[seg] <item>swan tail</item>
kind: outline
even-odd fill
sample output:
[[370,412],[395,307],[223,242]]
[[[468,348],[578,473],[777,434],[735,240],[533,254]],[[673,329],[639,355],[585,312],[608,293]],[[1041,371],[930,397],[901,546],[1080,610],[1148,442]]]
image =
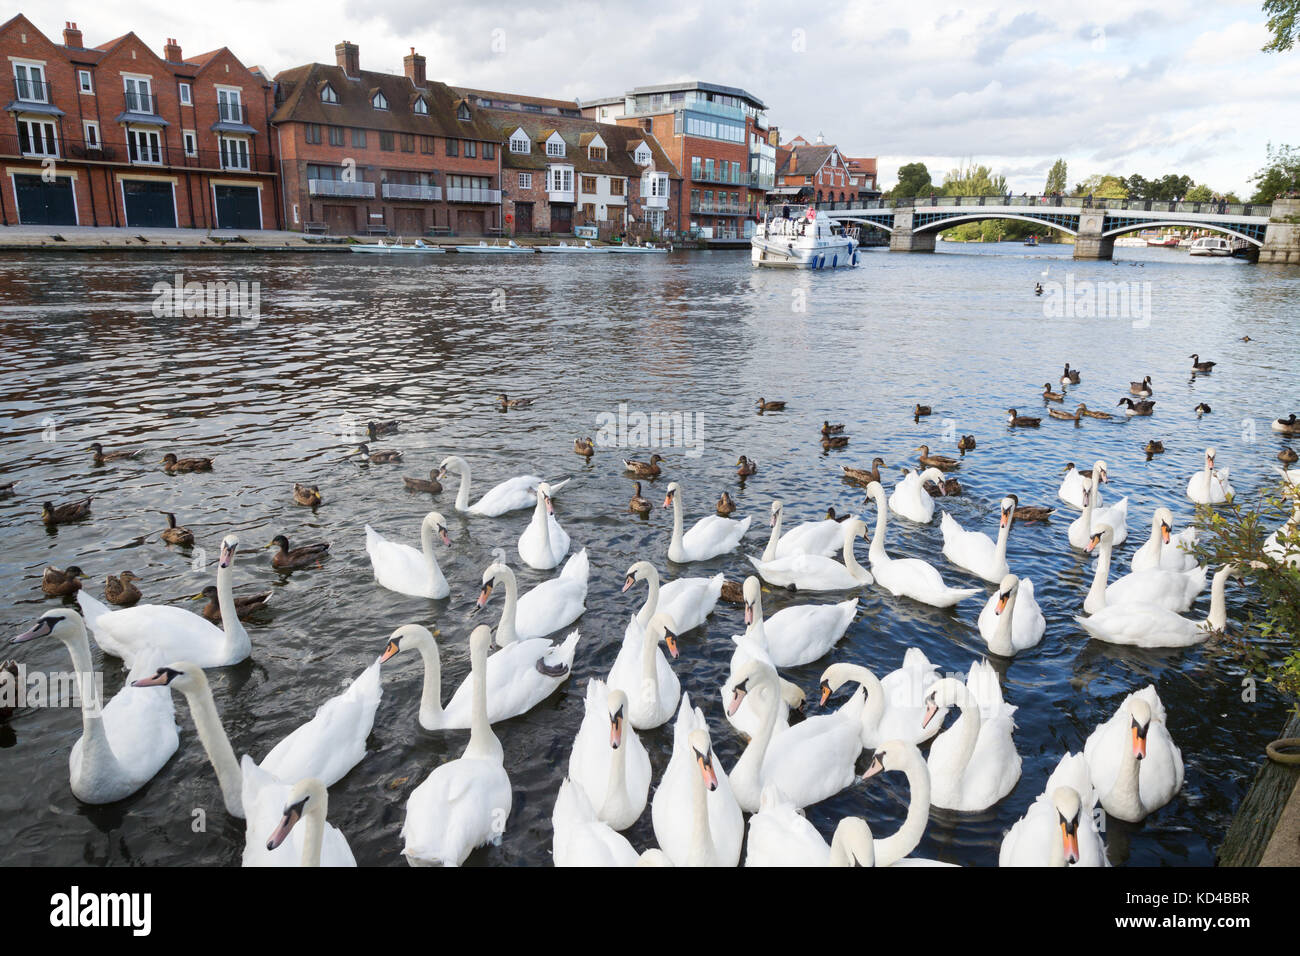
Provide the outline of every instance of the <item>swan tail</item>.
[[944,541],[945,549],[954,535],[959,535],[963,530],[959,523],[954,519],[945,511],[941,511],[941,520],[940,529]]
[[1010,717],[1016,709],[1005,704],[996,670],[992,666],[987,660],[982,660],[972,665],[967,680],[967,688],[977,700],[984,720],[991,720],[1000,716]]
[[585,546],[581,551],[571,556],[566,562],[559,576],[561,579],[571,581],[585,586],[589,578],[590,566]]
[[[575,628],[560,645],[552,647],[551,651],[539,661],[539,665],[546,667],[548,676],[560,676],[571,669],[575,656],[577,644],[579,639],[579,631]],[[563,669],[555,673],[549,672],[561,668]]]
[[85,589],[81,587],[77,592],[77,601],[87,626],[94,632],[96,623],[101,616],[110,613],[110,609],[105,605],[90,595]]
[[552,496],[553,496],[568,484],[569,484],[572,478],[567,478],[557,482],[548,482]]

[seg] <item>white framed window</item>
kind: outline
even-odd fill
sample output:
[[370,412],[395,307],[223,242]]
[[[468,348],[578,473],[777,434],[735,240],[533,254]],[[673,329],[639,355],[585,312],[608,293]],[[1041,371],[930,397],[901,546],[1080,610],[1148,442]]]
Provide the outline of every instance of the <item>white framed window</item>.
[[183,130],[182,134],[185,155],[193,157],[197,155],[197,138],[195,130]]
[[377,91],[372,99],[372,105],[375,109],[384,110],[389,110],[388,102],[382,91]]
[[183,105],[192,105],[192,89],[189,83],[181,82],[178,88],[179,102]]
[[338,104],[339,100],[338,94],[331,85],[327,84],[321,89],[320,98],[323,103],[332,104]]
[[127,132],[128,149],[131,162],[138,164],[158,165],[162,164],[161,139],[157,130],[140,128],[129,128]]
[[124,80],[124,88],[126,99],[126,108],[128,112],[151,114],[155,112],[153,105],[151,82],[148,78],[126,76]]
[[552,167],[548,169],[547,180],[547,190],[551,192],[572,192],[574,188],[574,172],[572,167]]
[[78,71],[78,85],[80,93],[89,94],[94,94],[92,72],[83,68]]
[[56,124],[50,120],[19,118],[17,122],[20,150],[23,155],[34,156],[59,156]]
[[249,169],[249,160],[248,143],[247,138],[222,136],[220,140],[221,168],[245,170]]
[[240,89],[219,87],[217,91],[218,96],[219,118],[223,121],[233,123],[243,123],[241,93]]
[[518,172],[518,187],[521,189],[532,189],[532,172]]
[[531,141],[525,133],[521,130],[517,130],[512,135],[510,141],[510,152],[517,154],[529,154],[531,151]]
[[14,74],[17,97],[20,101],[49,103],[49,93],[48,86],[45,80],[45,69],[43,64],[14,62]]
[[548,140],[546,146],[547,155],[551,157],[558,157],[562,158],[566,155],[565,144],[557,135]]
[[651,154],[647,147],[641,143],[637,148],[634,154],[634,160],[637,165],[645,166],[649,164],[651,160]]
[[413,106],[413,112],[418,115],[428,115],[428,106],[423,97],[418,97]]
[[84,141],[87,149],[99,150],[102,146],[100,136],[100,130],[98,122],[92,121],[83,121],[83,127]]

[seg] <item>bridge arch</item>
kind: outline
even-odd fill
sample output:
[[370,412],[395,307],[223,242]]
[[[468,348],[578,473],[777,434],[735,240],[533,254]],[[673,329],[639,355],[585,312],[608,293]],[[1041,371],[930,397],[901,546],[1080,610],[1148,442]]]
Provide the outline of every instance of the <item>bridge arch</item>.
[[837,215],[832,212],[827,213],[833,220],[841,222],[853,222],[862,225],[867,225],[888,233],[893,233],[894,229],[893,224],[887,225],[874,219],[862,217]]
[[1106,230],[1102,235],[1107,238],[1142,230],[1159,227],[1176,227],[1196,230],[1211,231],[1242,239],[1262,248],[1263,240],[1223,224],[1208,222],[1180,220],[1144,220]]
[[913,233],[918,234],[931,231],[941,231],[963,223],[993,220],[1017,220],[1078,236],[1078,230],[1064,224],[1033,216],[998,212],[994,213],[985,212],[953,216],[936,220],[913,228]]

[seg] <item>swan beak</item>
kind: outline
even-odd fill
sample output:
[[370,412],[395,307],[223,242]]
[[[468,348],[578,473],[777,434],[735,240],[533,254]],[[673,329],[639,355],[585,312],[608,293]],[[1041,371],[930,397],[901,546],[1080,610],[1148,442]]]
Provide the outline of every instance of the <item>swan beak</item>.
[[271,835],[267,842],[267,850],[274,850],[282,844],[302,815],[303,807],[305,800],[285,808],[284,814],[279,824]]
[[237,548],[228,546],[223,544],[220,557],[219,568],[225,569],[231,566]]
[[922,729],[927,728],[930,722],[938,712],[939,708],[933,699],[929,699],[926,703],[926,711],[922,723]]
[[627,574],[623,588],[621,589],[624,593],[634,586],[636,580],[634,574]]
[[611,717],[610,745],[611,749],[616,750],[620,747],[622,739],[622,716],[621,711]]
[[744,622],[747,628],[754,623],[754,612],[752,603],[746,601],[744,609]]
[[1008,602],[1010,594],[1009,592],[1004,592],[999,595],[999,599],[995,609],[995,614],[1000,615],[1004,610]]
[[1077,823],[1072,825],[1063,819],[1061,825],[1063,843],[1064,857],[1067,864],[1077,864],[1080,858],[1077,828]]
[[167,686],[175,676],[180,673],[165,667],[161,667],[156,671],[155,675],[132,682],[131,686],[136,687],[150,687]]
[[435,479],[440,480],[446,477],[448,473],[446,467],[440,467],[436,474]]
[[476,609],[480,609],[484,608],[493,590],[493,583],[490,581],[483,585],[476,603]]
[[1145,758],[1146,754],[1146,734],[1134,723],[1132,727],[1132,737],[1133,753],[1135,757],[1140,760]]
[[884,771],[882,760],[878,752],[873,758],[868,770],[863,774],[862,779],[866,780]]
[[1000,524],[999,527],[1004,528],[1008,526],[1010,517],[1010,511],[1003,510],[1001,514]]
[[544,496],[547,511],[549,515],[553,515],[554,513],[553,505],[550,496]]
[[1169,525],[1162,522],[1161,531],[1161,536],[1164,544],[1169,544],[1171,539],[1171,534]]
[[1101,534],[1095,534],[1091,536],[1088,544],[1085,549],[1085,553],[1091,553],[1099,543],[1101,538]]
[[696,754],[698,763],[705,782],[706,786],[709,791],[715,791],[718,786],[718,780],[709,755],[700,755],[697,750]]
[[832,691],[827,681],[822,681],[820,686],[821,694],[820,692],[819,706],[824,706],[831,695]]
[[438,530],[442,541],[445,546],[451,546],[451,541],[450,536],[445,528],[439,528]]
[[666,509],[670,507],[672,502],[672,496],[670,492],[669,494],[665,496],[665,498],[662,508]]
[[673,659],[678,658],[679,653],[675,635],[671,632],[665,631],[664,639],[665,643],[668,648]]
[[743,682],[733,689],[733,697],[727,708],[727,712],[728,716],[734,716],[738,710],[747,692]]
[[384,663],[399,653],[400,647],[397,641],[390,639],[386,645],[384,651],[379,660],[380,665]]
[[11,639],[9,643],[13,644],[24,643],[47,635],[52,632],[53,626],[50,622],[43,618],[36,623],[33,628]]

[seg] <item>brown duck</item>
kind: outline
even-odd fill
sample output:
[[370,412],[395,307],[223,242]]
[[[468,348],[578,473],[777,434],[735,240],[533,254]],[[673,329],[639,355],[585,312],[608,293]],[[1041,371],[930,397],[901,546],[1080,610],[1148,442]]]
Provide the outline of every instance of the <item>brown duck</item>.
[[841,423],[837,424],[833,424],[824,420],[821,430],[823,436],[843,433],[845,429],[845,424]]
[[736,511],[736,507],[735,502],[725,490],[720,496],[716,504],[716,511],[718,515],[725,517],[729,516]]
[[[949,497],[962,495],[963,490],[957,477],[948,477],[939,482],[928,480],[922,483],[924,490],[932,497]],[[869,498],[867,503],[871,503]]]
[[1041,418],[1019,415],[1015,408],[1007,409],[1009,427],[1016,428],[1036,428],[1040,426],[1041,422]]
[[277,535],[267,547],[278,547],[279,549],[272,559],[272,566],[281,570],[292,570],[317,565],[327,554],[330,547],[329,543],[319,543],[290,549],[286,535]]
[[950,457],[931,453],[928,445],[921,445],[913,450],[919,453],[919,463],[925,467],[933,467],[943,471],[952,471],[958,469],[961,463],[957,460]]
[[960,438],[958,442],[958,448],[963,458],[967,451],[976,449],[976,441],[973,435],[965,435]]
[[1078,406],[1077,413],[1083,416],[1101,420],[1111,420],[1115,417],[1110,413],[1090,410],[1082,403]]
[[761,397],[757,400],[757,405],[760,411],[775,411],[784,410],[786,406],[786,401],[768,401]]
[[367,443],[361,443],[351,456],[360,456],[363,463],[396,463],[402,460],[403,452],[395,450],[376,450],[372,452]]
[[[273,592],[268,591],[257,595],[234,597],[235,608],[237,616],[241,621],[246,619],[254,613],[267,605]],[[207,598],[207,603],[200,613],[204,618],[219,626],[222,622],[218,590],[215,585],[208,585],[194,599]]]
[[821,443],[824,450],[829,450],[847,447],[849,443],[849,436],[845,435],[823,435]]
[[212,470],[214,458],[208,457],[179,458],[173,453],[167,453],[162,460],[164,471],[169,474],[188,473]]
[[749,477],[756,473],[758,469],[757,462],[742,455],[738,460],[736,464],[736,474],[741,478]]
[[1144,451],[1148,460],[1158,454],[1162,454],[1165,450],[1162,441],[1152,439],[1148,441],[1144,447]]
[[1277,459],[1285,464],[1293,464],[1297,462],[1299,456],[1295,450],[1289,447],[1284,447],[1277,453]]
[[367,424],[367,432],[368,436],[371,441],[377,441],[379,437],[395,434],[399,430],[400,420],[384,420],[382,421],[369,421]]
[[106,600],[112,604],[123,607],[128,607],[137,603],[142,595],[138,587],[132,582],[138,579],[134,573],[128,570],[116,576],[112,575],[107,576],[104,592]]
[[1014,521],[1048,521],[1055,509],[1051,507],[1017,504],[1013,513]]
[[1064,389],[1060,392],[1053,391],[1051,387],[1051,382],[1044,383],[1043,399],[1048,402],[1063,402],[1065,397]]
[[1052,408],[1046,409],[1050,418],[1061,420],[1079,421],[1081,413],[1077,408],[1075,412],[1070,413],[1060,409]]
[[429,479],[403,477],[403,482],[406,489],[412,491],[438,494],[443,490],[443,486],[438,479],[438,471],[434,469],[429,472]]
[[653,507],[652,501],[642,496],[641,485],[639,481],[635,483],[635,492],[629,502],[629,506],[628,510],[633,513],[644,515],[649,514]]
[[573,446],[573,451],[577,454],[589,459],[594,455],[595,448],[592,439],[589,437],[585,439],[575,439]]
[[498,396],[497,404],[501,408],[522,408],[530,406],[536,400],[529,398],[522,398],[510,399],[504,392]]
[[161,538],[166,543],[185,547],[192,546],[195,540],[193,533],[188,528],[177,526],[174,513],[162,512],[167,519],[168,527],[162,531]]
[[721,600],[734,605],[743,605],[745,602],[743,592],[743,585],[740,583],[724,579],[724,581],[720,595]]
[[851,513],[837,514],[834,507],[828,507],[826,512],[825,519],[828,520],[832,520],[841,523],[854,516]]
[[648,462],[633,460],[624,460],[625,471],[642,478],[652,478],[657,477],[662,473],[659,465],[664,459],[656,453],[651,455]]
[[75,565],[63,570],[48,565],[43,572],[41,587],[45,594],[51,596],[68,596],[74,594],[83,586],[80,579],[85,576],[81,569]]
[[322,498],[317,485],[307,486],[295,482],[293,489],[293,497],[296,504],[311,507],[318,507],[322,502]]
[[56,506],[47,501],[43,503],[42,514],[42,520],[48,527],[80,520],[90,515],[92,497],[88,497],[80,501]]
[[928,405],[914,404],[913,414],[914,418],[932,415],[932,407]]
[[139,458],[143,452],[143,449],[109,452],[105,453],[100,443],[96,442],[87,447],[93,454],[93,464],[102,465],[108,462]]
[[842,465],[842,470],[846,479],[864,485],[869,484],[874,481],[879,482],[881,478],[879,468],[886,463],[881,458],[877,457],[872,460],[872,466],[870,470]]

